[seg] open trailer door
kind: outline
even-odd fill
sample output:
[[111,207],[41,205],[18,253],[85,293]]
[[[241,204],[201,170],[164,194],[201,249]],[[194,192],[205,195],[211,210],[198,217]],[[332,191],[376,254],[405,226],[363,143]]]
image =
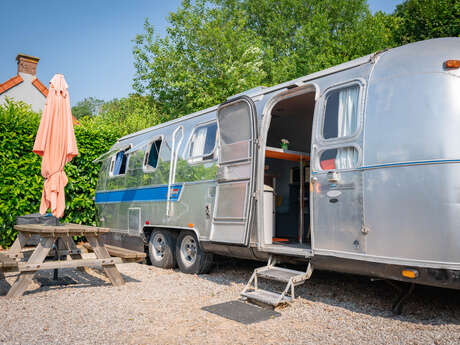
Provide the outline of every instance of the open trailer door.
[[256,124],[256,109],[253,100],[245,95],[221,104],[217,111],[217,120],[219,132],[218,141],[218,164],[216,195],[210,237],[210,241],[230,244],[247,245],[249,241],[249,232],[250,224],[254,210],[255,180],[255,166],[257,129]]

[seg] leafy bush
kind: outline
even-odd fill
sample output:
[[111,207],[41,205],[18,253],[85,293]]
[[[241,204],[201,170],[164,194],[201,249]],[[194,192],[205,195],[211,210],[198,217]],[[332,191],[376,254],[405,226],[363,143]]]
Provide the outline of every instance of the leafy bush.
[[[32,152],[33,145],[40,120],[40,115],[32,111],[28,105],[20,102],[7,101],[5,105],[0,105],[0,246],[10,246],[16,235],[13,229],[16,216],[38,212],[40,203],[43,184],[43,179],[41,175],[41,158]],[[117,126],[100,126],[92,119],[82,119],[79,126],[75,126],[75,131],[79,153],[65,168],[69,181],[65,189],[66,199],[65,221],[90,225],[94,225],[96,221],[95,209],[93,199],[100,166],[91,162],[101,154],[107,151],[121,134]]]
[[35,135],[39,126],[40,116],[36,113],[32,112],[31,108],[23,103],[16,103],[8,101],[5,105],[0,106],[0,246],[9,246],[16,236],[13,227],[16,215],[27,214],[37,212],[40,204],[42,180],[40,167],[41,158],[32,152]]

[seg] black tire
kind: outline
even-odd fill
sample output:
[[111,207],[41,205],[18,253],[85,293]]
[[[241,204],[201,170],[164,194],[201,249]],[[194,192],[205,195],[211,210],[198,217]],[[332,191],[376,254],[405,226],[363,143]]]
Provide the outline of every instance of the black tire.
[[190,231],[182,231],[177,238],[176,247],[176,258],[179,269],[184,273],[191,274],[203,274],[208,273],[211,269],[213,261],[213,254],[203,252],[201,248],[194,232]]
[[166,269],[170,269],[176,266],[175,256],[175,252],[176,242],[174,237],[169,231],[165,230],[153,230],[150,236],[148,248],[149,259],[150,259],[152,265],[158,267]]

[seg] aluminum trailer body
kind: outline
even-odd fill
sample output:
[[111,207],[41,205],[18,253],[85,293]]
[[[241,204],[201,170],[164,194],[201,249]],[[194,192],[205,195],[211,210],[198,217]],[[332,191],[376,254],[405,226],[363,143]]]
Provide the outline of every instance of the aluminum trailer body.
[[[373,54],[269,88],[256,88],[230,98],[222,104],[122,137],[100,160],[102,164],[95,200],[101,225],[113,229],[109,241],[128,248],[143,249],[158,229],[170,234],[175,243],[183,232],[195,235],[196,244],[203,252],[261,260],[273,255],[289,260],[311,262],[315,268],[354,273],[444,287],[460,289],[460,69],[446,67],[445,61],[460,59],[460,38],[443,38],[418,42]],[[274,226],[267,220],[264,190],[268,180],[275,194]],[[292,136],[296,150],[281,150],[277,159],[273,142]],[[269,240],[283,232],[283,223],[291,232],[291,241],[285,244]],[[302,157],[298,178],[295,158],[289,163],[289,157]],[[193,254],[185,244],[183,255]],[[157,241],[157,254],[161,254],[161,243]],[[272,236],[266,236],[268,231],[275,231]]]

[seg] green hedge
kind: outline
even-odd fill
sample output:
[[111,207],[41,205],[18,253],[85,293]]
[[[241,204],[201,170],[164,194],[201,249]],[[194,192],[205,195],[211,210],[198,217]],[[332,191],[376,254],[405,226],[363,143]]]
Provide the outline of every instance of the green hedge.
[[[31,111],[30,107],[23,103],[9,101],[5,104],[0,106],[0,246],[7,247],[14,241],[16,234],[13,228],[16,216],[38,212],[39,208],[43,184],[43,179],[41,175],[41,158],[32,152],[34,142],[40,119],[40,115]],[[65,221],[90,225],[94,225],[96,221],[94,202],[95,191],[100,165],[91,163],[95,158],[107,151],[121,134],[115,127],[111,128],[99,125],[91,119],[81,119],[81,124],[75,127],[75,131],[79,153],[65,168],[69,181],[65,191],[66,197]]]

